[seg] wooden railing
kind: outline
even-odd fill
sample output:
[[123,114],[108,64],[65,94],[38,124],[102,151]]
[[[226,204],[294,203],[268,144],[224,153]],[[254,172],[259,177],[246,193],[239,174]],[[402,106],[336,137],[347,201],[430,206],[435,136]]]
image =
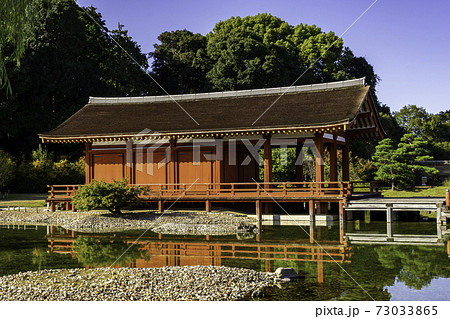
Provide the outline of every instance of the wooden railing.
[[[378,184],[375,182],[363,182],[357,181],[355,182],[287,182],[253,183],[201,183],[185,184],[181,183],[177,184],[129,184],[132,186],[139,186],[143,189],[140,197],[145,200],[214,200],[218,201],[223,200],[233,200],[237,201],[252,200],[275,200],[316,199],[347,198],[356,193],[360,192],[371,193],[378,192]],[[49,196],[48,201],[52,206],[51,208],[53,212],[55,208],[55,203],[66,203],[66,209],[73,209],[71,202],[73,196],[81,185],[49,185]]]
[[309,197],[327,197],[334,196],[344,197],[349,195],[348,191],[350,187],[348,182],[338,182],[334,183],[326,182],[272,182],[270,183],[204,183],[182,184],[159,184],[141,185],[136,184],[133,186],[141,186],[144,190],[141,196],[144,198],[149,198],[153,199],[160,198],[169,198],[182,196],[189,198],[216,199],[227,198],[231,199],[254,198],[286,198]]

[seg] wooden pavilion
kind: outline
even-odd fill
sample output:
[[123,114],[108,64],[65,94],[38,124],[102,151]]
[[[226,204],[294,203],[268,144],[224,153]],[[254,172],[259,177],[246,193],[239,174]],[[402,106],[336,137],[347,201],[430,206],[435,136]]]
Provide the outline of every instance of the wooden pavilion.
[[[86,183],[96,180],[112,181],[126,178],[130,184],[147,185],[149,190],[144,196],[149,201],[157,201],[162,212],[165,203],[184,202],[204,202],[208,212],[214,202],[255,202],[258,216],[262,211],[262,203],[266,203],[266,212],[270,211],[270,202],[305,202],[309,204],[310,215],[326,213],[330,203],[339,203],[342,211],[342,205],[355,189],[356,183],[349,180],[349,140],[354,139],[366,139],[383,138],[384,134],[369,88],[362,79],[309,85],[262,89],[164,96],[105,98],[90,97],[89,103],[55,129],[39,135],[43,142],[60,143],[84,143],[86,158]],[[297,151],[296,182],[274,182],[272,178],[272,151],[274,147],[295,147]],[[309,143],[315,150],[315,182],[303,182],[302,148]],[[71,197],[79,185],[52,185],[50,200],[53,210],[55,202],[66,202],[69,208]],[[326,146],[330,157],[329,181],[325,181],[323,157]],[[264,179],[259,181],[259,147],[263,150]],[[342,153],[342,178],[338,182],[338,148]]]

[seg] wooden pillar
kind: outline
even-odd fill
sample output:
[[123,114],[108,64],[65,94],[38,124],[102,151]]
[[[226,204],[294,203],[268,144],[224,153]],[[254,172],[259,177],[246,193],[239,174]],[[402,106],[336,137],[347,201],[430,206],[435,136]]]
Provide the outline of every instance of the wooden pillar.
[[350,179],[349,172],[349,144],[347,138],[345,144],[342,149],[342,181],[346,181],[347,183]]
[[[265,142],[264,143],[264,183],[268,183],[272,182],[272,153],[271,140],[270,135],[264,135]],[[267,214],[271,214],[272,212],[272,206],[270,202],[266,202],[265,205],[265,213]],[[271,188],[271,185],[268,185],[264,184],[264,188],[267,189]]]
[[450,240],[448,240],[447,243],[447,253],[449,257],[450,255]]
[[314,222],[315,218],[315,209],[314,204],[315,204],[313,200],[309,200],[309,210],[310,222]]
[[[264,183],[268,183],[272,182],[272,149],[270,140],[270,135],[265,135],[264,138],[265,138],[264,147]],[[265,184],[265,188],[269,188],[271,187],[267,187]]]
[[162,200],[159,200],[158,203],[158,210],[159,212],[163,212],[164,210],[164,204]]
[[133,140],[131,139],[126,142],[126,155],[125,153],[126,159],[125,176],[127,179],[128,183],[132,184],[134,183],[133,170],[134,163],[133,144]]
[[333,141],[330,145],[329,143],[330,163],[330,181],[337,181],[338,179],[338,173],[337,154],[337,146],[335,137],[334,136]]
[[323,284],[324,282],[324,272],[323,265],[324,267],[322,247],[317,247],[317,260],[318,282],[319,284]]
[[[303,164],[298,163],[295,167],[296,177],[296,182],[303,182],[304,180],[303,168]],[[300,141],[296,146],[296,161],[297,161],[301,153],[303,146],[303,141]]]
[[312,245],[314,242],[314,221],[310,221],[309,238],[309,240]]
[[260,200],[256,200],[256,216],[258,220],[261,220],[262,218],[262,207],[261,202]]
[[387,236],[388,238],[392,238],[393,236],[393,224],[391,223],[386,223],[387,227]]
[[316,182],[323,182],[324,180],[323,149],[323,134],[318,132],[315,136],[314,140],[315,146],[315,166],[316,178]]
[[168,170],[167,183],[171,184],[175,184],[178,182],[176,168],[177,160],[176,145],[176,141],[175,139],[171,139],[169,140],[170,146],[169,144],[170,161],[166,164],[168,164]]
[[339,201],[339,218],[340,222],[344,222],[345,220],[345,214],[344,203],[343,201]]
[[[323,158],[324,150],[323,137],[323,133],[316,133],[314,138],[315,148],[315,166],[316,178],[316,182],[324,182],[324,163]],[[316,213],[319,215],[322,214],[326,214],[328,209],[328,204],[325,202],[317,202],[317,209]],[[316,189],[321,192],[322,185],[318,184]]]
[[205,204],[206,208],[206,212],[211,212],[211,202],[210,200],[206,200]]
[[91,151],[92,147],[92,143],[88,142],[90,143],[85,143],[85,152],[84,150],[85,156],[85,184],[89,184],[92,180],[92,156]]
[[386,222],[388,223],[392,223],[393,219],[392,212],[392,204],[387,204],[386,207]]
[[[442,207],[437,207],[436,212],[436,221],[439,225],[440,224],[443,222],[442,215]],[[445,223],[447,222],[443,223],[443,224],[447,224]]]

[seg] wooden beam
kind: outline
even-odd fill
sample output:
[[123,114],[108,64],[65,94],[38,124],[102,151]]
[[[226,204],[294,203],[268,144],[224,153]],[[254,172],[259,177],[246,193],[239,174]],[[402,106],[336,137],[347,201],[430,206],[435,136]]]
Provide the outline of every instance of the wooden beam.
[[[296,164],[295,168],[296,176],[296,181],[299,182],[303,182],[304,180],[303,168],[303,164],[301,163],[302,164],[298,163],[300,164]],[[304,141],[300,141],[296,146],[296,160],[298,159],[301,153],[303,146]]]
[[84,150],[85,156],[85,184],[89,184],[92,180],[92,152],[91,154],[92,147],[92,143],[88,142],[89,143],[85,143],[85,152]]
[[315,218],[315,208],[314,206],[315,204],[313,200],[309,200],[309,212],[310,222],[314,222]]
[[[264,145],[264,183],[271,183],[272,181],[272,154],[271,137],[270,135],[267,135],[263,136],[265,140]],[[265,212],[263,213],[269,214],[273,213],[272,212],[272,205],[270,202],[266,202],[265,205]],[[264,185],[264,188],[270,188],[270,185]]]
[[345,214],[344,205],[343,201],[339,201],[339,218],[340,222],[344,222],[345,220]]
[[126,155],[125,164],[125,176],[130,184],[134,184],[133,169],[134,159],[133,144],[133,140],[129,139],[126,143],[126,150],[125,157]]
[[256,200],[256,218],[260,221],[262,218],[262,207],[261,202],[260,200]]
[[315,136],[314,140],[315,146],[315,162],[316,182],[323,182],[324,180],[323,149],[323,133],[317,133]]
[[265,138],[264,147],[264,183],[268,183],[272,182],[272,149],[270,141],[270,135],[265,135],[264,138]]
[[168,164],[167,173],[167,179],[168,183],[178,183],[177,172],[176,173],[177,159],[176,140],[174,139],[170,139],[169,141],[169,145],[170,161],[168,161],[167,166]]
[[335,139],[333,142],[329,144],[330,162],[330,181],[337,181],[338,179],[338,172],[337,153],[337,144]]

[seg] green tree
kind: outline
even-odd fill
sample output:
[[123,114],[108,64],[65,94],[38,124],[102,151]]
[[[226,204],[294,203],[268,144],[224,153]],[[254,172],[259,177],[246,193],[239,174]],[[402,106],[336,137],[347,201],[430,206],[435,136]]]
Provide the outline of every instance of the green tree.
[[[210,65],[209,59],[206,53],[206,37],[198,33],[195,34],[187,30],[179,30],[170,32],[164,32],[157,37],[161,44],[155,44],[155,51],[150,53],[150,57],[153,58],[152,70],[152,74],[158,83],[168,92],[172,94],[189,93],[193,93],[207,91],[208,83],[206,79],[206,73],[209,69]],[[162,89],[159,93],[163,94]]]
[[394,146],[392,140],[387,138],[380,141],[376,147],[376,151],[372,158],[374,164],[378,169],[374,179],[382,181],[391,183],[391,189],[394,190],[396,182],[400,177],[398,172],[402,170],[402,166],[396,160],[394,154]]
[[413,133],[408,133],[403,136],[397,147],[395,147],[391,139],[387,138],[380,141],[376,147],[376,151],[373,157],[373,163],[377,170],[375,179],[390,183],[393,191],[396,187],[402,189],[414,187],[415,177],[417,173],[421,173],[431,176],[435,175],[439,172],[434,168],[420,165],[418,162],[433,159],[426,148],[427,141],[420,137],[416,137]]
[[32,33],[37,4],[38,0],[2,0],[0,3],[0,87],[7,87],[7,92],[12,93],[11,85],[7,75],[6,63],[11,62],[15,63],[18,67],[20,64],[20,59],[25,51],[27,43]]
[[0,92],[0,147],[14,155],[27,154],[38,145],[38,133],[51,130],[81,108],[88,100],[88,96],[115,96],[148,94],[151,90],[150,79],[142,69],[122,51],[108,35],[109,31],[120,45],[125,48],[144,69],[148,68],[146,55],[142,53],[139,47],[121,26],[115,31],[104,30],[105,24],[100,15],[91,7],[84,10],[76,5],[73,0],[40,0],[37,10],[36,21],[32,36],[29,40],[19,68],[7,59],[6,65],[10,80],[15,89],[9,97],[5,92]]
[[154,76],[169,87],[169,92],[182,93],[190,93],[213,90],[228,90],[247,89],[290,85],[304,72],[308,70],[296,84],[308,84],[366,76],[367,83],[371,85],[374,93],[378,79],[371,66],[363,57],[355,57],[350,49],[343,46],[343,41],[332,32],[324,33],[319,27],[302,24],[292,26],[277,17],[265,13],[252,16],[231,18],[217,23],[211,32],[204,36],[185,30],[162,33],[159,38],[161,44],[155,46],[155,50],[152,54]]
[[438,170],[434,168],[417,164],[421,161],[433,160],[433,157],[429,155],[428,147],[428,143],[425,139],[421,137],[416,137],[414,134],[410,133],[404,135],[401,140],[395,153],[396,160],[406,164],[413,175],[415,176],[416,173],[420,173],[431,176],[438,174]]
[[90,184],[80,187],[80,188],[73,198],[73,204],[78,209],[88,211],[97,208],[105,208],[114,214],[120,214],[123,207],[135,204],[140,200],[138,196],[142,190],[141,188],[127,185],[126,179],[119,181],[114,181],[111,183],[107,183],[103,181],[94,181]]
[[4,151],[0,150],[0,190],[9,186],[13,180],[15,175],[16,167],[16,165],[12,157]]
[[430,117],[424,108],[413,105],[407,105],[402,108],[399,112],[394,113],[394,116],[399,125],[406,131],[410,133],[413,133],[418,136],[422,136],[424,134],[425,128],[426,123],[429,121]]

